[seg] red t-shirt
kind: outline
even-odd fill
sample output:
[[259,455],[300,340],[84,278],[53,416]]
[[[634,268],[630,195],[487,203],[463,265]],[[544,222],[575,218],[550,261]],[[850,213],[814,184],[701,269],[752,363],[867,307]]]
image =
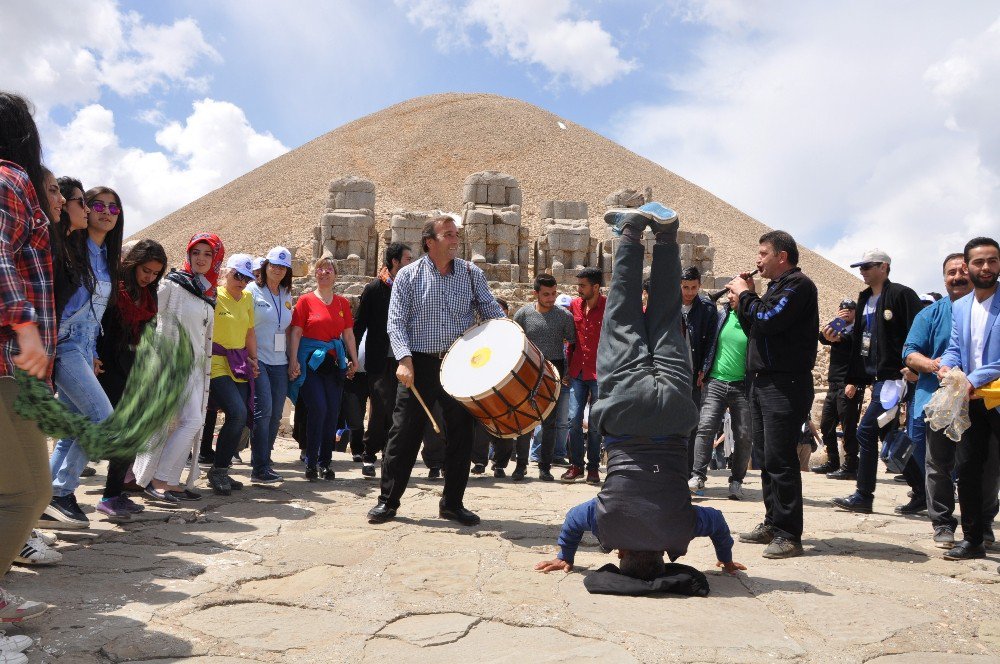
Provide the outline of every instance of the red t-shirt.
[[348,300],[340,295],[334,294],[331,304],[327,306],[315,293],[311,292],[300,296],[294,308],[290,325],[302,328],[304,337],[326,342],[340,337],[345,329],[352,328],[354,324]]

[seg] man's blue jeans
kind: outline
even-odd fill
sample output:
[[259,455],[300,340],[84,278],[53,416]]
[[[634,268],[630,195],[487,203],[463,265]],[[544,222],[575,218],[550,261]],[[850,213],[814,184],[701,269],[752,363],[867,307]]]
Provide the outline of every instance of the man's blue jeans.
[[[571,389],[569,385],[564,385],[561,389],[559,398],[555,407],[553,416],[556,424],[555,431],[556,438],[553,456],[558,459],[564,459],[568,457],[567,445],[570,426],[569,413],[570,395]],[[537,462],[541,445],[541,424],[533,432],[529,455],[531,460]]]
[[880,397],[885,380],[877,380],[872,387],[870,404],[863,414],[857,430],[857,436],[859,447],[859,465],[857,473],[856,489],[859,496],[867,501],[873,500],[876,483],[877,470],[879,458],[878,435],[881,428],[876,420],[887,411],[882,407]]
[[[65,322],[59,335],[53,375],[59,401],[65,404],[71,412],[82,414],[93,422],[100,423],[112,414],[113,408],[94,372],[93,359],[100,327],[98,323],[92,319],[75,322],[75,318]],[[52,474],[52,496],[62,497],[73,494],[80,483],[80,474],[88,462],[87,455],[74,439],[61,439],[56,441],[50,461],[50,470]]]
[[[570,430],[570,460],[572,464],[580,468],[584,468],[584,434],[582,426],[584,412],[588,402],[592,408],[599,390],[597,380],[584,380],[580,378],[571,378],[570,385],[570,403],[569,408]],[[598,470],[600,461],[600,437],[595,427],[591,426],[587,432],[586,453],[586,471]]]
[[254,427],[251,441],[253,473],[259,475],[271,468],[271,454],[281,420],[288,389],[288,365],[271,365],[260,362],[259,367],[260,372],[255,382],[255,400]]

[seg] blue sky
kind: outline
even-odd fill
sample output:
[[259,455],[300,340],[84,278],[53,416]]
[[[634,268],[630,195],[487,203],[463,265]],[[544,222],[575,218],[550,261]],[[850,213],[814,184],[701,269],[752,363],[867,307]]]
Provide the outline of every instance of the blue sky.
[[19,90],[34,99],[49,165],[58,173],[116,187],[125,200],[131,232],[253,168],[350,120],[415,96],[448,91],[489,92],[520,98],[590,127],[700,185],[773,227],[789,229],[801,241],[846,266],[867,247],[880,246],[894,256],[894,277],[921,290],[940,289],[939,258],[972,235],[1000,230],[1000,8],[995,2],[797,2],[675,1],[486,0],[123,2],[100,0],[35,3],[1,0],[0,88]]

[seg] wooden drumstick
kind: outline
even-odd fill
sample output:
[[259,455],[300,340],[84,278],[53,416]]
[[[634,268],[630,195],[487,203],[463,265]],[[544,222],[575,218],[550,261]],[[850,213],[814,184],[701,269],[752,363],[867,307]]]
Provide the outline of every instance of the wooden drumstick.
[[421,396],[414,383],[414,385],[409,386],[411,390],[416,397],[423,408],[429,419],[435,432],[439,434],[441,433],[440,429],[434,417]]

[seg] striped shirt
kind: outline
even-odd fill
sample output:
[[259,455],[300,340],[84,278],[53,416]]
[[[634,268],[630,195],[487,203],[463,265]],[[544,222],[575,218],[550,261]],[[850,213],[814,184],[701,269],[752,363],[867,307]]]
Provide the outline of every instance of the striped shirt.
[[484,320],[506,317],[489,288],[484,274],[480,268],[469,262],[457,258],[453,260],[451,271],[442,275],[427,255],[400,269],[393,282],[389,308],[387,329],[395,358],[399,361],[415,352],[433,354],[445,352],[474,322],[474,308]]
[[16,328],[31,323],[37,324],[43,347],[50,358],[54,355],[56,335],[54,296],[48,221],[41,208],[34,188],[25,172],[13,162],[0,160],[0,376],[12,376],[15,368],[12,358],[20,353],[16,340]]

